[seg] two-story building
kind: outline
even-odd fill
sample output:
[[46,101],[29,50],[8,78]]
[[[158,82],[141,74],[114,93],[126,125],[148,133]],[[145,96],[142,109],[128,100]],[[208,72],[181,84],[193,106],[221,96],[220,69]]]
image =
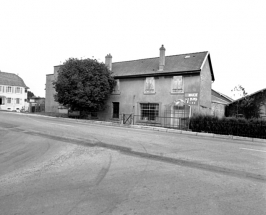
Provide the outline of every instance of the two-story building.
[[[96,113],[99,120],[112,120],[120,117],[122,113],[129,114],[133,114],[137,116],[136,120],[145,122],[146,121],[162,122],[162,118],[169,118],[177,116],[191,115],[195,113],[212,114],[211,96],[212,96],[211,90],[214,77],[210,55],[209,51],[169,56],[165,56],[165,49],[163,45],[159,50],[159,57],[143,59],[112,63],[112,57],[109,53],[105,59],[105,64],[112,72],[117,82],[116,88],[107,101],[107,108],[103,111]],[[56,78],[60,66],[54,66],[54,74],[47,75],[46,80],[46,112],[58,112],[59,105],[53,100],[54,89],[51,82]],[[167,123],[170,124],[176,123],[175,120],[169,119]]]
[[28,87],[27,87],[22,79],[18,75],[11,73],[1,72],[0,70],[0,110],[17,111],[23,110],[25,109],[25,105],[27,101],[27,91]]

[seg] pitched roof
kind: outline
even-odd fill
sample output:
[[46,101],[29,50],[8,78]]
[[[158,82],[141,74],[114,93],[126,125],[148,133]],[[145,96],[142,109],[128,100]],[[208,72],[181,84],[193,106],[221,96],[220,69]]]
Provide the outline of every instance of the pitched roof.
[[[165,58],[165,65],[163,71],[158,71],[159,67],[159,57],[143,59],[129,61],[119,62],[112,63],[112,71],[115,77],[129,77],[159,75],[166,75],[170,73],[182,74],[187,73],[198,73],[200,72],[205,61],[208,58],[211,65],[211,62],[209,52],[205,51],[205,52],[192,53],[186,54],[167,56]],[[212,80],[214,80],[214,74],[213,76],[212,66],[210,65],[212,76]]]
[[242,100],[248,97],[250,97],[258,93],[262,92],[266,90],[266,88],[264,88],[255,92],[245,96],[231,102],[230,104],[231,104],[238,101]]
[[212,89],[211,93],[212,95],[212,102],[221,103],[228,104],[232,102],[233,101],[234,101],[233,99],[217,91]]
[[21,78],[17,75],[12,73],[8,73],[0,71],[0,85],[16,86],[28,88],[25,84],[22,78]]

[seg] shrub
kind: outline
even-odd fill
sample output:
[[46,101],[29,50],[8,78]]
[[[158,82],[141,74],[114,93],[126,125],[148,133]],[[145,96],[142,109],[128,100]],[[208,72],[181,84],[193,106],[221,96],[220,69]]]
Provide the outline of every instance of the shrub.
[[189,126],[192,131],[199,132],[203,132],[219,134],[230,135],[250,137],[259,138],[265,138],[266,140],[266,121],[261,119],[253,118],[249,119],[241,118],[229,117],[225,117],[220,119],[214,116],[198,115],[194,115],[196,116],[191,117],[190,122],[190,126]]

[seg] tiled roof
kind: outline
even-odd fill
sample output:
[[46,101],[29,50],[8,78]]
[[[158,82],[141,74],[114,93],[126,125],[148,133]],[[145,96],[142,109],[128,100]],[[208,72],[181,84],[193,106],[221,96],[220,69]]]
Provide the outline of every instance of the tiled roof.
[[25,84],[23,80],[18,75],[11,73],[1,72],[0,70],[0,85],[16,86],[28,88]]
[[[114,75],[119,77],[138,76],[154,75],[159,74],[179,73],[181,74],[195,72],[200,72],[203,64],[208,56],[211,65],[210,56],[208,52],[197,52],[199,53],[180,54],[182,55],[165,56],[165,65],[163,71],[158,71],[159,67],[159,57],[153,58],[142,59],[129,61],[119,62],[112,63],[112,71]],[[212,77],[213,81],[214,79],[213,71],[211,66]]]

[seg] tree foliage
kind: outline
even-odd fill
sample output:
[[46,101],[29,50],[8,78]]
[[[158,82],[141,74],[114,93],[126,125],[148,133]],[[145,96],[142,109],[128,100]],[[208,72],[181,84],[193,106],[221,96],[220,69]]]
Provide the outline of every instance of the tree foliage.
[[55,91],[56,89],[55,100],[61,104],[73,110],[83,111],[88,112],[92,112],[102,110],[105,108],[105,102],[113,90],[115,85],[115,81],[110,70],[103,64],[94,59],[82,59],[70,58],[60,66],[57,79],[54,83]]
[[35,97],[34,93],[30,92],[32,91],[27,91],[27,98],[29,99],[33,97],[34,95]]

